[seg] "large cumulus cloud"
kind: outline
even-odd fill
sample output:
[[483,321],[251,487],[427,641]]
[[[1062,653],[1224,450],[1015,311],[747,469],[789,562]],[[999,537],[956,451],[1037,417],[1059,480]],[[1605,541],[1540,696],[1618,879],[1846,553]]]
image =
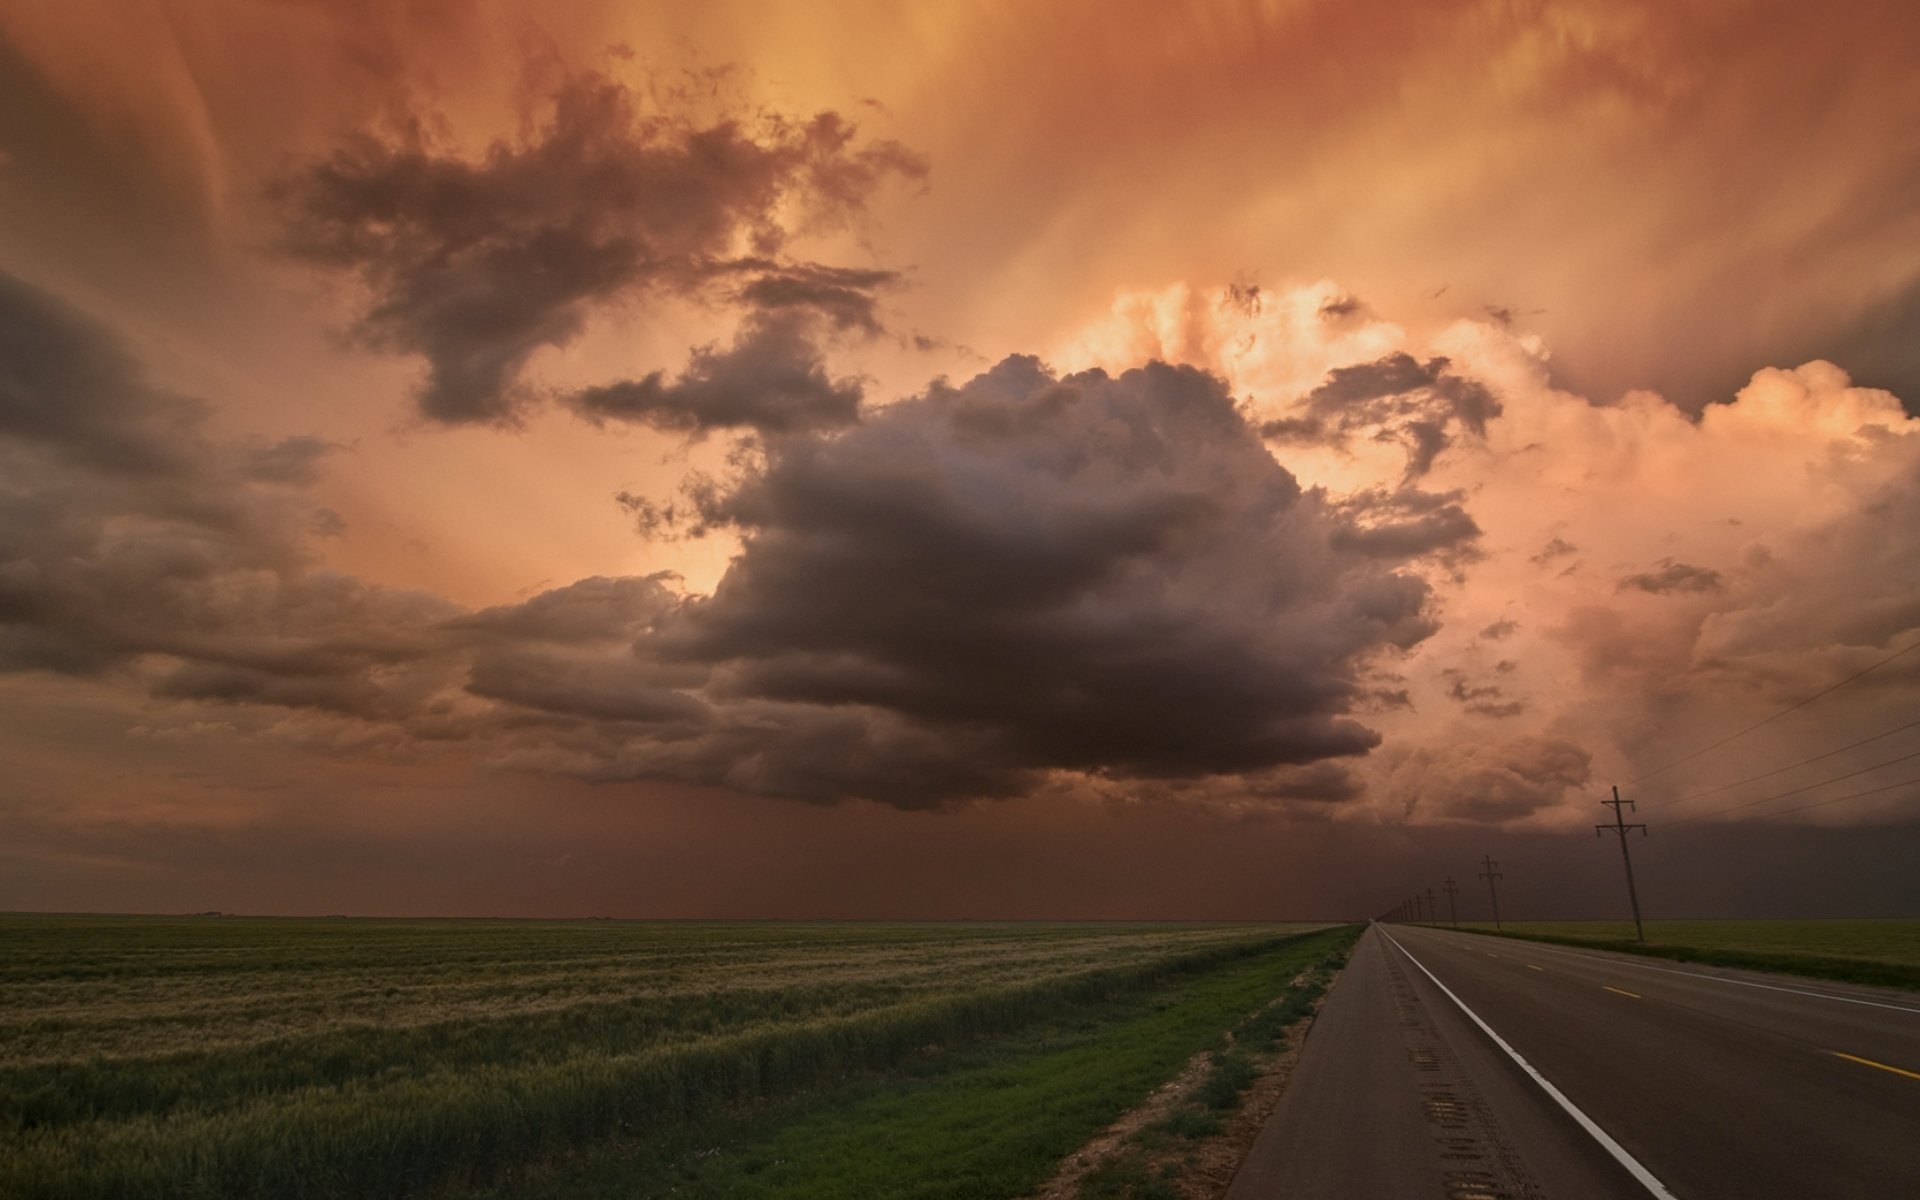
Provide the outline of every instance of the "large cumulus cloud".
[[[520,742],[521,759],[605,775],[662,775],[817,801],[862,797],[910,807],[1024,791],[1059,773],[1118,780],[1242,776],[1367,753],[1379,737],[1349,714],[1364,700],[1362,668],[1373,657],[1411,647],[1432,631],[1425,585],[1382,556],[1354,547],[1349,522],[1272,460],[1216,380],[1196,371],[1157,365],[1113,377],[1097,372],[1057,379],[1034,359],[1014,357],[960,387],[939,385],[836,435],[779,440],[740,480],[690,497],[689,520],[738,533],[742,549],[714,592],[659,611],[614,670],[635,698],[674,689],[702,706],[639,720],[610,740],[605,729],[558,725]],[[554,718],[575,716],[604,693],[603,679],[580,674],[570,690],[553,671],[505,690],[478,664],[468,687]]]

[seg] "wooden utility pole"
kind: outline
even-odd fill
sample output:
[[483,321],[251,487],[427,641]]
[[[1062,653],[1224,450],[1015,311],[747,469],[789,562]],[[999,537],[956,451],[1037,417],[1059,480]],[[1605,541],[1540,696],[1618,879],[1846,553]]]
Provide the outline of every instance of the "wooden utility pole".
[[1437,905],[1434,891],[1430,885],[1425,893],[1429,916],[1429,923],[1438,925],[1437,913]]
[[1616,785],[1612,790],[1613,799],[1600,801],[1603,805],[1613,808],[1616,817],[1612,824],[1595,825],[1597,838],[1607,831],[1615,831],[1619,839],[1631,907],[1636,930],[1636,940],[1645,943],[1643,926],[1631,864],[1627,836],[1628,830],[1639,829],[1644,836],[1648,836],[1646,824],[1640,823],[1624,823],[1622,805],[1630,809],[1636,808],[1632,800],[1622,800]]
[[1455,883],[1449,875],[1445,880],[1442,890],[1448,895],[1449,899],[1450,922],[1451,926],[1457,929],[1457,915],[1456,896],[1457,888]]
[[1490,856],[1483,856],[1484,871],[1478,876],[1487,880],[1491,897],[1493,916],[1497,932],[1501,928],[1495,880],[1504,876],[1496,870],[1497,864]]

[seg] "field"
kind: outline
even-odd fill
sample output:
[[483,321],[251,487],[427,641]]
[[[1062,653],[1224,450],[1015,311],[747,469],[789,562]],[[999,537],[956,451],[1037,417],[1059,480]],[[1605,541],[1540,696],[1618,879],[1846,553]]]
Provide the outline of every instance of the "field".
[[[824,1122],[871,1145],[874,1125],[909,1092],[921,1098],[894,1116],[910,1124],[958,1097],[957,1130],[987,1110],[1039,1139],[969,1168],[1039,1181],[1053,1162],[1278,992],[1310,961],[1340,952],[1353,930],[1305,936],[1305,927],[557,923],[14,916],[0,923],[0,1195],[26,1197],[375,1196],[639,1193],[635,1175],[683,1168],[692,1143],[727,1136],[743,1147],[777,1146],[797,1122]],[[1077,1078],[1040,1121],[1005,1110],[1005,1098]],[[962,1152],[979,1137],[922,1128],[906,1140],[921,1154]]]
[[[1502,932],[1510,936],[1607,948],[1705,964],[1787,972],[1840,980],[1920,990],[1920,919],[1859,920],[1662,920],[1645,922],[1647,945],[1635,944],[1632,922],[1505,922]],[[1491,923],[1462,924],[1479,932],[1493,933]]]

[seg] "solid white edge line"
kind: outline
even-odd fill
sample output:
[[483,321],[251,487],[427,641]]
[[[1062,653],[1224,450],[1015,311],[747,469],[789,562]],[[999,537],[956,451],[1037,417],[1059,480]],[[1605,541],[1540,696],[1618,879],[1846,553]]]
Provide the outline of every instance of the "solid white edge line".
[[[1785,993],[1901,1012],[1920,1014],[1920,1008],[1916,1008],[1830,993],[1763,983],[1666,967],[1638,961],[1625,954],[1617,957],[1538,943],[1528,942],[1529,947],[1546,953],[1572,957],[1585,961],[1678,975],[1688,978]],[[1465,936],[1484,936],[1470,933]]]
[[1672,1193],[1632,1155],[1549,1081],[1400,943],[1382,930],[1382,935],[1417,967],[1472,1021],[1566,1112],[1584,1129],[1651,1194],[1664,1200],[1676,1200]]

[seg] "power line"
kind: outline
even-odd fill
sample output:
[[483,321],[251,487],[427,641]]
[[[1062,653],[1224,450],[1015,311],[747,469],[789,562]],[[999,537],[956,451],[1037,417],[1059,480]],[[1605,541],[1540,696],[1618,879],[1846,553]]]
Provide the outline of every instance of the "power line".
[[1915,720],[1904,725],[1820,754],[1753,776],[1683,795],[1649,807],[1666,808],[1695,799],[1782,774],[1800,767],[1819,761],[1920,726],[1920,720]]
[[1711,816],[1756,806],[1760,804],[1812,790],[1916,758],[1920,758],[1920,750],[1910,753],[1828,779],[1764,797],[1690,815],[1670,822],[1674,826],[1691,823]]
[[1781,816],[1806,811],[1842,801],[1893,790],[1902,787],[1920,784],[1920,776],[1907,780],[1819,801],[1813,803],[1775,812],[1766,815],[1773,816]]
[[1780,710],[1765,718],[1680,758],[1645,773],[1628,783],[1638,783],[1692,760],[1721,747],[1848,685],[1905,655],[1920,649],[1920,641],[1915,643],[1820,691]]

